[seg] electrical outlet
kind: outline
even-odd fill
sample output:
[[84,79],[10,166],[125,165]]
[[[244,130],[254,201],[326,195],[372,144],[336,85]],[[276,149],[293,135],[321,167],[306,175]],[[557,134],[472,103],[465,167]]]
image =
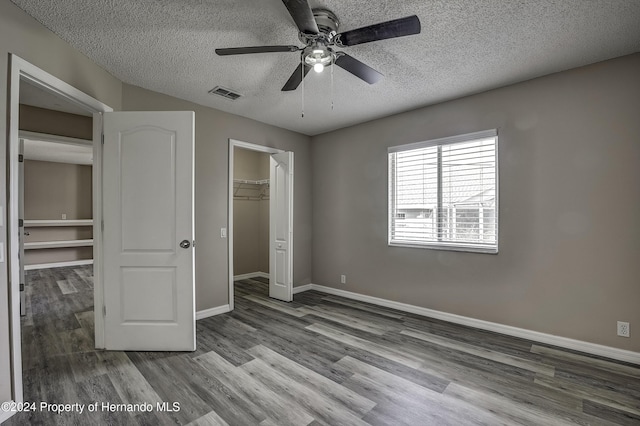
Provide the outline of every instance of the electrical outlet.
[[341,275],[340,282],[341,280],[341,284],[346,284],[346,275]]
[[62,216],[62,220],[66,220],[67,219],[67,215],[63,213],[61,216]]
[[630,326],[628,322],[617,321],[617,335],[623,337],[630,337]]

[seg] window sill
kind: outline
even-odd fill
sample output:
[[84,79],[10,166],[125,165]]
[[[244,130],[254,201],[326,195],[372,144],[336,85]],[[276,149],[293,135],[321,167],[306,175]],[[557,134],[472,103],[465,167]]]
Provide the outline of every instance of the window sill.
[[390,241],[387,246],[394,247],[414,248],[425,249],[442,250],[451,251],[466,252],[488,254],[498,254],[498,247],[492,247],[468,245],[439,243],[422,243],[414,242],[394,241]]

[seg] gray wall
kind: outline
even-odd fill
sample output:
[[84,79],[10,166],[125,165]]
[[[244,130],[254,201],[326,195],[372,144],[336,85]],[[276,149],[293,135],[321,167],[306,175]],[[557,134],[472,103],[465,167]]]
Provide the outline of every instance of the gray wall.
[[195,176],[196,280],[196,309],[201,310],[228,304],[228,239],[220,239],[220,228],[228,226],[227,216],[228,208],[228,160],[229,138],[295,152],[294,212],[294,285],[303,285],[311,282],[311,154],[310,137],[241,117],[126,84],[123,87],[122,110],[191,110],[196,112]]
[[[6,164],[7,111],[9,52],[17,55],[116,109],[120,107],[122,86],[120,82],[40,24],[8,1],[0,1],[0,100],[0,164]],[[9,314],[7,264],[3,262],[0,266],[0,402],[10,398],[9,359]],[[6,174],[0,173],[0,205],[6,213]],[[6,260],[6,222],[0,223],[0,241],[4,243]],[[6,214],[1,216],[6,220]]]
[[91,117],[72,114],[41,108],[21,104],[19,114],[19,129],[35,132],[91,140],[93,137],[93,121]]
[[[269,273],[269,256],[268,247],[269,225],[269,198],[260,200],[234,198],[234,212],[233,223],[234,275],[238,275],[259,272]],[[269,154],[240,148],[235,148],[234,155],[234,179],[256,180],[269,179]]]
[[[30,160],[24,160],[24,216],[25,220],[40,219],[61,219],[63,212],[67,219],[92,219],[92,166]],[[93,258],[91,246],[79,248],[29,250],[25,251],[25,265],[70,261]],[[25,237],[25,242],[88,239],[92,238],[92,229],[88,227],[44,227],[30,228],[26,227],[30,235]]]
[[69,164],[45,161],[25,160],[24,165],[24,197],[25,219],[62,219],[62,214],[66,214],[66,219],[92,219],[92,167],[88,165]]
[[[616,319],[640,325],[640,232],[636,222],[640,216],[640,54],[635,54],[351,127],[312,138],[313,202],[313,283],[320,284],[474,318],[640,352],[640,333],[631,333],[631,338],[616,337]],[[499,130],[500,254],[493,255],[392,247],[387,246],[387,147],[494,128]],[[339,274],[347,274],[347,285],[340,285]]]

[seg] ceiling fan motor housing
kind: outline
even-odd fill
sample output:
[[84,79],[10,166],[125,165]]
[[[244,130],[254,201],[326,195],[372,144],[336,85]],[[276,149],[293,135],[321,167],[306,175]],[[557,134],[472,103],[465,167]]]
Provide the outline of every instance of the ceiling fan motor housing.
[[313,14],[320,32],[329,35],[337,33],[339,26],[339,21],[337,17],[334,13],[329,10],[325,9],[313,9]]

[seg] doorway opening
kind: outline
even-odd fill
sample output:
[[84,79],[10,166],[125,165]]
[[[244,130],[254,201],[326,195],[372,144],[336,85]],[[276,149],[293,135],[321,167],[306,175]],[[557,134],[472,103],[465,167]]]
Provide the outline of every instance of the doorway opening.
[[250,279],[268,285],[270,297],[285,301],[292,301],[293,277],[292,246],[293,234],[293,153],[259,145],[233,140],[229,140],[229,172],[228,229],[221,229],[221,237],[228,236],[229,276],[229,310],[234,310],[234,280]]
[[[79,266],[93,265],[93,190],[92,185],[93,149],[91,140],[27,131],[22,129],[33,127],[32,119],[36,119],[42,131],[42,117],[51,117],[59,127],[59,134],[75,126],[78,121],[83,123],[88,132],[87,138],[91,138],[92,118],[53,110],[39,108],[21,103],[20,130],[20,146],[21,154],[19,176],[20,183],[19,211],[23,232],[19,234],[21,287],[21,315],[25,316],[37,304],[41,315],[45,309],[59,308],[59,304],[40,304],[26,296],[33,296],[37,299],[45,296],[32,286],[40,274],[54,274],[53,268],[71,268]],[[74,286],[73,277],[56,281],[60,294],[70,294],[82,290],[84,286]],[[82,274],[86,275],[93,268],[84,268]],[[93,315],[93,304],[91,299],[90,311]],[[87,288],[93,292],[93,283]],[[50,126],[48,131],[57,131]]]
[[250,150],[245,148],[235,147],[234,152],[233,204],[233,251],[234,281],[245,279],[255,279],[268,284],[269,270],[269,165],[270,157],[268,153]]
[[[11,342],[10,346],[11,378],[11,394],[14,402],[23,402],[23,372],[21,320],[21,288],[25,282],[20,278],[25,266],[25,254],[21,252],[21,243],[24,239],[24,218],[21,214],[21,187],[25,180],[20,176],[24,155],[21,151],[21,139],[36,139],[34,133],[20,134],[20,128],[39,133],[61,133],[55,129],[60,117],[50,118],[58,113],[84,118],[84,125],[70,126],[69,139],[39,135],[40,140],[50,138],[49,142],[71,142],[79,146],[86,142],[84,150],[96,162],[88,181],[83,183],[91,188],[91,200],[88,208],[92,219],[99,223],[101,219],[101,159],[100,138],[102,122],[99,113],[113,111],[109,107],[15,55],[10,55],[8,159],[7,157],[8,183],[7,218],[8,237],[7,248],[9,273]],[[93,247],[94,265],[94,289],[88,296],[95,306],[102,306],[102,292],[100,276],[100,249],[101,235],[100,228],[96,226],[96,231],[88,238],[81,238],[82,231],[76,237],[57,244],[76,245],[83,244],[86,252]],[[94,347],[99,348],[103,345],[102,315],[95,315],[95,338]],[[42,115],[30,126],[24,125],[24,118],[30,113]],[[40,242],[42,247],[56,245],[50,242]],[[32,244],[29,249],[37,250],[44,249]],[[82,134],[75,133],[83,126]],[[45,126],[51,126],[48,131]],[[55,247],[59,249],[70,247]],[[28,112],[30,107],[35,109]]]

